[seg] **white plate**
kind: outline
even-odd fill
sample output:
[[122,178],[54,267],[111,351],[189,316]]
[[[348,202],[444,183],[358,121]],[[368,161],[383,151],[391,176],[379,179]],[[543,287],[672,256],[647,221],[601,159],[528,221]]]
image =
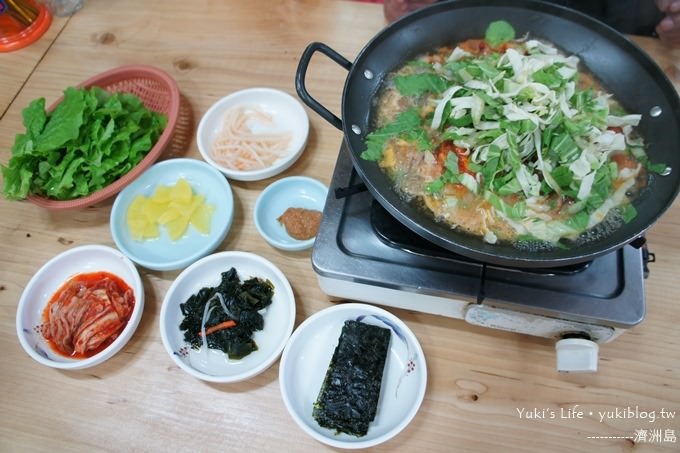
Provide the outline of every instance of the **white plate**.
[[[231,179],[245,181],[252,181],[265,179],[276,175],[286,170],[300,157],[306,145],[309,131],[309,119],[305,109],[297,99],[285,92],[269,88],[250,88],[235,92],[222,98],[212,105],[200,120],[196,135],[198,148],[204,160]],[[246,171],[240,171],[227,168],[219,164],[211,156],[210,149],[217,136],[222,130],[224,113],[240,105],[254,105],[270,115],[275,125],[263,132],[275,132],[290,131],[292,135],[287,152],[272,165],[262,169]]]
[[[343,303],[316,313],[308,318],[295,330],[283,352],[279,370],[279,381],[285,406],[297,424],[307,433],[319,441],[334,447],[354,449],[371,447],[389,440],[405,428],[416,414],[424,398],[427,380],[426,362],[419,342],[410,329],[399,319],[386,310],[371,305],[356,303]],[[320,427],[312,416],[312,410],[345,321],[351,319],[390,328],[392,333],[375,420],[371,423],[367,434],[361,438]]]
[[[182,158],[164,160],[152,166],[118,195],[114,203],[111,213],[110,226],[113,239],[119,249],[138,264],[149,269],[164,271],[180,269],[189,265],[217,248],[225,238],[231,226],[234,215],[234,204],[232,191],[226,178],[219,172],[201,160]],[[181,178],[185,178],[191,186],[194,193],[205,195],[205,203],[216,207],[212,216],[209,234],[202,234],[189,225],[184,236],[176,241],[171,240],[165,228],[160,228],[160,237],[154,239],[139,241],[132,238],[126,220],[128,208],[137,195],[151,196],[158,185],[174,185]]]
[[[293,291],[284,274],[273,264],[260,256],[244,252],[230,251],[213,254],[201,259],[184,270],[171,285],[166,294],[161,307],[160,316],[160,329],[162,341],[166,350],[176,364],[190,375],[207,381],[223,383],[241,381],[252,377],[264,371],[278,359],[294,327],[296,309]],[[206,365],[202,365],[203,356],[184,341],[184,335],[179,326],[183,318],[180,307],[189,297],[205,287],[216,287],[220,282],[222,273],[234,267],[242,282],[252,276],[270,280],[274,286],[274,293],[271,305],[263,310],[264,324],[263,330],[255,332],[253,338],[259,349],[239,360],[231,359],[219,351],[211,351],[211,356]]]
[[313,246],[315,238],[304,240],[297,240],[289,235],[278,219],[289,207],[294,207],[322,211],[324,206],[328,191],[327,186],[312,178],[300,176],[293,177],[283,178],[271,184],[261,193],[256,202],[254,210],[254,221],[259,234],[271,245],[282,250],[293,251],[303,250]]
[[[32,358],[44,365],[60,369],[74,370],[88,368],[104,362],[120,351],[132,337],[142,317],[144,304],[144,292],[140,275],[132,262],[116,249],[101,245],[85,245],[70,249],[56,256],[43,265],[30,280],[23,292],[17,308],[16,325],[18,337],[23,348]],[[133,291],[135,298],[135,305],[130,319],[120,335],[105,349],[91,357],[83,359],[73,359],[54,352],[40,333],[40,327],[43,321],[43,311],[52,297],[69,279],[78,274],[106,271],[122,279]]]

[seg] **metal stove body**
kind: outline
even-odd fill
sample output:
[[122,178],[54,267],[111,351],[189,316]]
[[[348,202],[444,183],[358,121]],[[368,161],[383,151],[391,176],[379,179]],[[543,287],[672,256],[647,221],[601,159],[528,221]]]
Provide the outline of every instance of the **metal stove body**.
[[644,281],[648,257],[644,249],[628,245],[621,249],[586,263],[563,268],[526,270],[500,267],[467,259],[432,244],[413,233],[388,214],[371,196],[354,170],[349,153],[344,142],[340,149],[320,227],[312,254],[312,264],[322,290],[333,299],[347,299],[463,319],[470,324],[556,339],[557,367],[560,371],[596,371],[598,345],[610,341],[627,329],[640,323],[645,317]]

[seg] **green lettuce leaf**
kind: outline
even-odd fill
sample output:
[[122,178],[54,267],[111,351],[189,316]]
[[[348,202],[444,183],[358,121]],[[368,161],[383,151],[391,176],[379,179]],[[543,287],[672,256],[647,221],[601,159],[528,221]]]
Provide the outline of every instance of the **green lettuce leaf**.
[[51,114],[42,131],[36,139],[36,151],[41,153],[60,148],[68,142],[75,140],[79,137],[80,128],[83,123],[83,116],[85,109],[85,105],[83,99],[83,92],[72,87],[68,87],[64,92],[64,97]]
[[7,199],[24,199],[30,194],[40,195],[60,200],[72,199],[88,195],[110,184],[134,168],[150,151],[162,133],[167,123],[165,115],[147,109],[137,96],[127,93],[110,93],[98,87],[86,88],[69,87],[64,92],[63,100],[48,114],[45,109],[45,101],[42,97],[31,102],[22,112],[25,133],[17,135],[11,150],[12,155],[7,165],[0,165],[4,180],[3,193]]

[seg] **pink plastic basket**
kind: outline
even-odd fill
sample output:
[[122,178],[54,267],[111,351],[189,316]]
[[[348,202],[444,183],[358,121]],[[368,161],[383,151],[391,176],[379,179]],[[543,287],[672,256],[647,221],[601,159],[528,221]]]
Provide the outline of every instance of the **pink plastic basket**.
[[[158,112],[163,113],[167,116],[167,124],[165,129],[154,146],[140,163],[124,175],[109,185],[87,196],[69,200],[57,200],[39,196],[29,195],[28,200],[37,205],[52,210],[64,210],[84,208],[90,206],[114,196],[135,179],[158,159],[171,141],[178,120],[180,109],[180,92],[174,79],[165,72],[155,67],[144,65],[129,65],[106,71],[83,82],[77,87],[87,87],[98,86],[111,92],[125,92],[137,95],[148,109]],[[48,110],[52,111],[63,98],[59,98]]]

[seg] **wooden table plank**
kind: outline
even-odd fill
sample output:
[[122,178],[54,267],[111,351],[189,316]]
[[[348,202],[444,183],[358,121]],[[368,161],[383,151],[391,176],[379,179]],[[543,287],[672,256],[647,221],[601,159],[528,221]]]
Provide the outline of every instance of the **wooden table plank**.
[[[112,200],[82,211],[53,214],[28,203],[0,200],[0,430],[1,451],[168,451],[234,449],[240,451],[330,451],[301,431],[287,413],[279,393],[278,364],[248,382],[217,386],[195,380],[174,365],[162,346],[158,326],[162,298],[178,272],[156,272],[140,269],[147,294],[143,319],[133,339],[118,355],[99,367],[78,372],[62,372],[39,366],[22,351],[15,334],[16,306],[21,292],[35,271],[52,256],[77,245],[93,243],[113,245],[108,223]],[[600,370],[594,375],[566,375],[556,373],[553,341],[475,327],[458,320],[391,308],[418,336],[427,359],[429,376],[425,401],[413,422],[396,438],[378,447],[376,451],[628,451],[634,447],[629,439],[589,439],[594,436],[629,437],[638,429],[660,429],[680,435],[680,311],[676,300],[680,292],[680,209],[676,203],[648,234],[650,248],[657,256],[647,283],[647,316],[643,323],[601,349]],[[92,1],[66,22],[48,50],[48,38],[23,54],[0,55],[3,80],[15,83],[14,94],[0,104],[6,112],[0,121],[0,162],[6,163],[14,135],[21,130],[21,109],[39,95],[53,102],[64,88],[110,68],[133,63],[155,64],[175,77],[196,121],[219,98],[238,89],[254,86],[273,87],[295,94],[293,77],[302,50],[313,40],[327,43],[351,60],[384,25],[381,5],[329,0],[232,2],[157,0]],[[258,236],[251,219],[256,197],[274,179],[260,182],[232,182],[237,210],[231,231],[218,250],[242,250],[257,253],[284,269],[298,299],[296,325],[314,313],[333,304],[319,288],[310,262],[310,251],[291,253],[273,249]],[[303,157],[280,177],[300,174],[312,176],[328,184],[343,135],[310,110],[311,136]],[[334,112],[339,112],[346,71],[324,58],[314,58],[308,78],[310,91]],[[643,38],[639,41],[673,78],[678,54]],[[656,412],[656,421],[606,416],[627,408]],[[676,442],[638,443],[636,451],[675,451]],[[192,135],[175,155],[200,158]],[[583,419],[562,417],[577,405],[586,412]],[[677,411],[675,420],[660,419],[660,409]],[[11,62],[11,75],[5,75],[6,61]],[[547,415],[528,419],[527,412]]]

